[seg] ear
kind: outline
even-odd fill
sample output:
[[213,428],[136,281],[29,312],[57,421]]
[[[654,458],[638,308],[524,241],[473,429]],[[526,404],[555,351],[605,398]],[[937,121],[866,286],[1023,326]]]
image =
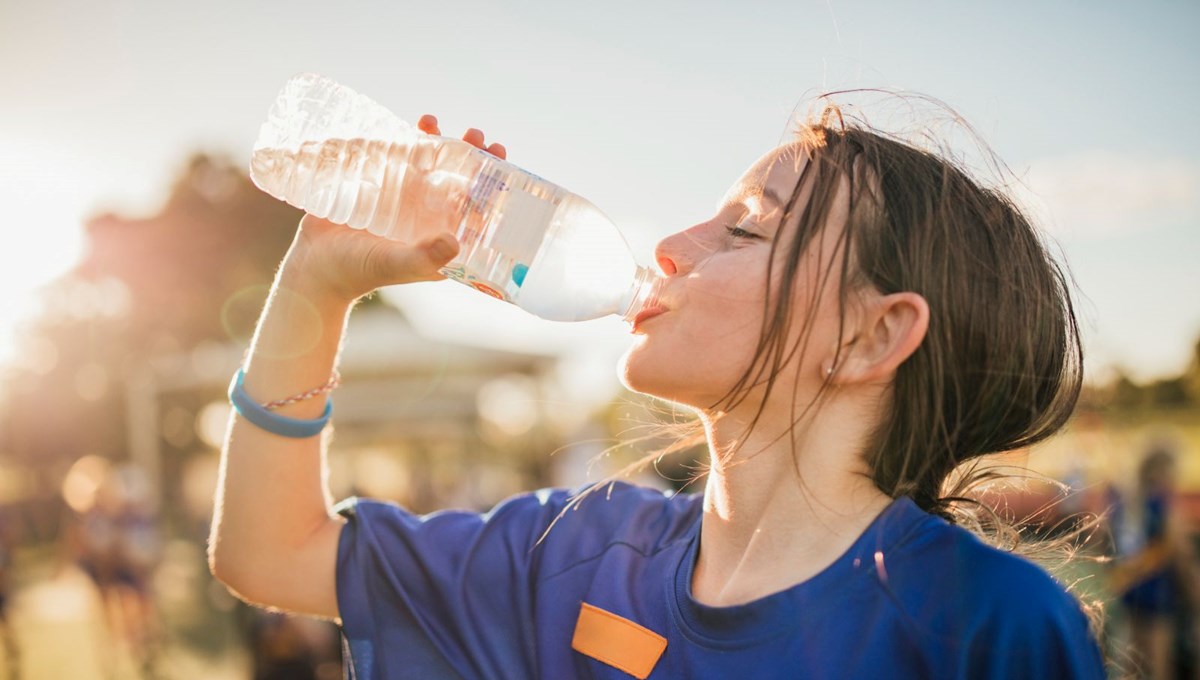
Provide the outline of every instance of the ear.
[[830,376],[830,381],[836,384],[845,384],[890,381],[901,363],[914,353],[926,335],[929,319],[929,303],[920,295],[913,292],[901,292],[878,297],[865,303],[861,311],[856,336],[843,350],[842,357]]

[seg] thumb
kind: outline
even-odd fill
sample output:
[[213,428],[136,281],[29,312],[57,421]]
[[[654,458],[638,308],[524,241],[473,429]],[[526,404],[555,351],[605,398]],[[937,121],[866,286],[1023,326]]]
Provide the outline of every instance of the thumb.
[[402,278],[401,282],[436,280],[445,278],[437,271],[457,255],[460,249],[459,244],[452,234],[445,232],[432,238],[421,241],[412,246],[395,248],[391,249],[387,269],[390,276]]

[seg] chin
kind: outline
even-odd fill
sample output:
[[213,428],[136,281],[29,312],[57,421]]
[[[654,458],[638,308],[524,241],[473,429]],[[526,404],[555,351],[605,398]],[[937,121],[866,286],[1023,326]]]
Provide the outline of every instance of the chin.
[[668,388],[675,381],[671,380],[670,367],[648,355],[640,342],[630,347],[621,358],[618,370],[621,383],[628,389],[634,392],[667,399],[672,399],[666,392],[674,392]]
[[646,362],[639,360],[639,346],[635,344],[625,351],[619,361],[618,368],[618,374],[621,384],[629,390],[640,393],[645,393],[643,388],[644,366],[638,365]]
[[696,408],[703,408],[700,404],[713,402],[715,398],[705,402],[698,394],[701,386],[694,384],[697,378],[704,376],[704,371],[693,366],[682,364],[678,361],[667,361],[649,356],[639,345],[633,345],[622,357],[618,369],[620,381],[628,389],[637,393]]

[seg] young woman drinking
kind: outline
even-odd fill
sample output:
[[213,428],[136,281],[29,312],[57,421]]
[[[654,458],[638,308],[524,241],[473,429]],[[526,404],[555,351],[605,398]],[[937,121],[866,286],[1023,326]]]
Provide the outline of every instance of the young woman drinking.
[[[331,380],[347,316],[356,299],[384,285],[434,279],[458,248],[451,234],[407,246],[306,216],[281,267],[243,369],[231,390],[238,406],[226,441],[210,550],[213,573],[248,602],[339,620],[345,636],[348,678],[1102,678],[1103,660],[1080,604],[1039,566],[976,537],[971,504],[954,492],[955,472],[986,454],[1022,448],[1052,435],[1068,420],[1081,384],[1081,352],[1067,283],[1027,220],[1003,194],[982,187],[951,161],[845,121],[833,110],[821,120],[801,127],[794,141],[769,151],[735,183],[710,219],[662,240],[655,253],[665,278],[660,307],[640,316],[621,370],[627,387],[695,409],[707,443],[710,463],[702,495],[672,495],[617,482],[581,496],[568,490],[543,490],[506,500],[486,515],[454,510],[418,517],[393,504],[353,499],[332,507],[323,477],[325,397],[295,401],[250,422],[252,405],[304,393]],[[472,129],[463,138],[484,149],[483,133]],[[440,135],[435,119],[426,116],[421,130]]]

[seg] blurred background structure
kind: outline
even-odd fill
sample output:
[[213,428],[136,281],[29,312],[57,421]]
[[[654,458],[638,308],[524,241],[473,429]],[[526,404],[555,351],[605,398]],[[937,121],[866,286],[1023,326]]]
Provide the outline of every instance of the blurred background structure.
[[[1046,226],[1076,277],[1087,352],[1088,386],[1076,417],[1060,437],[1003,460],[1030,466],[1048,479],[993,490],[991,498],[1036,533],[1054,534],[1074,512],[1106,512],[1106,524],[1083,552],[1113,560],[1078,565],[1080,586],[1110,601],[1109,649],[1145,670],[1162,663],[1179,678],[1200,672],[1194,562],[1169,566],[1162,554],[1187,555],[1200,520],[1200,139],[1199,6],[1169,2],[1091,4],[801,1],[751,3],[488,3],[209,3],[202,8],[135,0],[83,3],[0,3],[0,199],[10,241],[0,255],[0,624],[0,678],[340,678],[336,627],[243,606],[208,575],[204,554],[219,447],[228,410],[224,394],[300,213],[256,190],[244,174],[253,138],[278,87],[295,71],[320,71],[378,99],[409,120],[436,112],[448,134],[474,125],[508,146],[511,160],[590,198],[622,226],[642,263],[658,238],[701,220],[742,170],[779,141],[821,91],[860,87],[905,88],[943,98],[978,129],[1012,171],[1005,180]],[[608,447],[676,414],[620,388],[613,367],[627,340],[618,320],[550,324],[446,281],[382,291],[352,316],[330,460],[333,495],[389,498],[422,512],[449,506],[484,508],[517,491],[601,478],[656,444],[646,441],[605,453]],[[686,452],[646,473],[643,483],[679,487],[696,452]]]

